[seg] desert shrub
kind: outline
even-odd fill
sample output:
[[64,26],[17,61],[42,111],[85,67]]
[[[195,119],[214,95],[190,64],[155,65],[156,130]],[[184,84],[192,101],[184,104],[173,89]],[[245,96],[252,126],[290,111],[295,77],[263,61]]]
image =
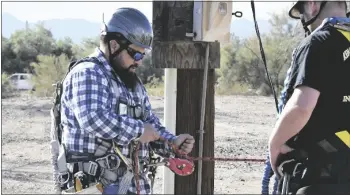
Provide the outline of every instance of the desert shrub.
[[156,96],[163,97],[164,95],[164,76],[160,78],[158,78],[154,76],[150,76],[149,78],[148,76],[147,83],[146,82],[145,87],[148,93],[148,95],[152,96]]
[[31,65],[35,70],[35,74],[34,74],[32,79],[36,90],[33,93],[34,95],[39,96],[51,97],[53,95],[55,87],[52,85],[63,79],[68,67],[68,65],[70,61],[66,55],[64,54],[61,55],[57,57],[53,55],[48,56],[42,55],[37,56],[38,63],[32,63]]
[[8,74],[4,73],[2,73],[1,76],[1,98],[7,98],[13,95],[14,89],[10,82],[8,78],[9,76]]

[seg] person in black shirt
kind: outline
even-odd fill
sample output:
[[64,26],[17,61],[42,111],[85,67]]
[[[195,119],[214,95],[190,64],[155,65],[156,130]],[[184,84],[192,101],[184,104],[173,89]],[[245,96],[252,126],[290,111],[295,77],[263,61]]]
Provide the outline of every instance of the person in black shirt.
[[[280,106],[282,110],[269,139],[269,154],[271,166],[275,174],[280,178],[284,176],[288,164],[294,163],[292,170],[296,171],[300,167],[304,167],[301,172],[300,181],[294,192],[305,194],[328,194],[335,194],[339,192],[350,193],[350,103],[350,19],[346,17],[347,6],[345,1],[298,1],[292,8],[289,13],[292,18],[301,20],[307,36],[300,43],[293,53],[291,66],[285,81],[285,87],[282,92],[282,101]],[[296,151],[302,151],[309,156],[303,161],[295,157],[282,160],[283,158]],[[330,187],[323,189],[324,184],[335,185],[335,189]],[[326,159],[328,154],[332,154],[332,163]],[[332,170],[328,169],[327,165],[334,165]],[[335,172],[335,166],[339,170]]]

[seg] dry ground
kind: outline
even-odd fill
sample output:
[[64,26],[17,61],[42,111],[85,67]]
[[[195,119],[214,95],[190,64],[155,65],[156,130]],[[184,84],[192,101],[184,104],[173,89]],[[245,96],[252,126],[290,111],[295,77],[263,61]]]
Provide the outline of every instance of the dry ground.
[[[52,179],[50,159],[49,139],[50,123],[49,110],[51,106],[51,99],[34,99],[28,96],[23,96],[2,100],[2,193],[7,194],[35,193],[50,194],[52,185]],[[216,97],[215,146],[215,156],[222,157],[233,155],[252,156],[266,158],[268,132],[271,130],[275,117],[275,111],[272,97],[245,96],[227,96],[223,97]],[[243,194],[260,193],[264,163],[228,162],[217,162],[215,166],[215,194]],[[162,169],[159,169],[155,187],[155,193],[161,193],[162,185]],[[151,101],[155,109],[162,110],[163,106],[163,98],[152,97]],[[163,119],[163,112],[158,112],[160,118]]]

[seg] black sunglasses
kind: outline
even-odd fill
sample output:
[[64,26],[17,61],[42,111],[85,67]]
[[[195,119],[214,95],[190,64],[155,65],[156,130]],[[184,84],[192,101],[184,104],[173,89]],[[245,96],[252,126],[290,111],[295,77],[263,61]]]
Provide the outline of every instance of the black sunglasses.
[[146,53],[142,53],[133,49],[129,47],[126,49],[128,54],[136,61],[142,60],[144,58],[145,54]]

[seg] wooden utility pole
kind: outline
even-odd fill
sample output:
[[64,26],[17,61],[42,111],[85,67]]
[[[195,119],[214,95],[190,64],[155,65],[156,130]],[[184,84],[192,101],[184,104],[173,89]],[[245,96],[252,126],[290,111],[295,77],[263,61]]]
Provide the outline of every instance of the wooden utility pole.
[[[206,48],[209,44],[209,52],[207,81],[205,107],[205,114],[203,156],[210,157],[214,157],[214,121],[215,115],[214,96],[215,68],[219,68],[220,64],[220,46],[219,42],[193,42],[191,36],[193,29],[193,1],[153,1],[153,25],[154,37],[152,53],[152,63],[155,68],[177,68],[177,74],[176,120],[176,134],[188,133],[194,136],[196,140],[196,145],[190,156],[198,157],[199,149],[199,135],[201,115],[201,105],[203,82],[205,64],[206,60]],[[197,194],[197,177],[198,171],[196,162],[196,168],[193,174],[185,177],[175,176],[175,194]],[[204,161],[202,165],[201,190],[201,194],[214,194],[214,161],[208,162]]]

